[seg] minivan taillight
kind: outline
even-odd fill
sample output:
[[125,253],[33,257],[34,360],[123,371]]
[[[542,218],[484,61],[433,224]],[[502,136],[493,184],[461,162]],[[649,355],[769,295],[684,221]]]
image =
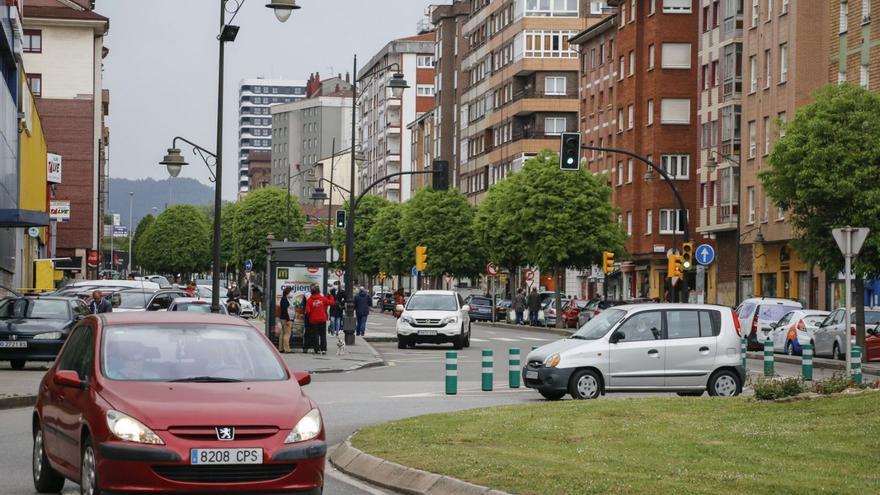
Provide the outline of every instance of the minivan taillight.
[[857,327],[853,326],[851,328],[851,336],[855,337],[856,335],[856,328]]
[[758,322],[757,309],[755,315],[753,318],[750,333],[753,334],[757,334],[757,320]]
[[737,335],[741,337],[742,336],[741,329],[741,325],[737,314],[735,310],[731,309],[731,310],[733,314],[733,319]]

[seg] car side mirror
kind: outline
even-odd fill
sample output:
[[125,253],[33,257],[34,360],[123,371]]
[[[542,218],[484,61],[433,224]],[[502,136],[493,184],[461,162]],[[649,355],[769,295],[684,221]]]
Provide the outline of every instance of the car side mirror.
[[610,341],[610,342],[615,344],[619,342],[621,340],[625,340],[625,334],[619,331],[615,331],[612,335]]
[[85,389],[85,382],[83,382],[79,376],[77,371],[71,370],[63,370],[56,372],[53,378],[54,383],[59,386],[72,388]]
[[403,312],[404,310],[404,306],[400,304],[397,304],[395,307],[395,311],[398,312]]
[[866,330],[868,334],[874,336],[872,335],[877,335],[877,329],[875,328],[871,328],[873,329],[868,329]]
[[469,312],[470,310],[471,309],[469,304],[464,304],[461,309],[464,311]]
[[311,384],[311,377],[309,372],[303,371],[295,371],[294,376],[300,386],[305,386]]
[[160,303],[154,303],[156,302],[152,303],[151,303],[147,309],[149,311],[157,311],[161,309],[162,307]]

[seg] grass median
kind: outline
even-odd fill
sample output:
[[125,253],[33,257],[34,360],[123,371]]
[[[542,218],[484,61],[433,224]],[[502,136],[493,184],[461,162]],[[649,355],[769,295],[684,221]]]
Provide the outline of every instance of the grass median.
[[877,463],[880,458],[880,393],[868,393],[854,396],[784,403],[759,403],[747,399],[671,398],[551,402],[481,409],[411,418],[366,428],[355,436],[352,443],[363,451],[408,466],[446,475],[520,495],[613,494],[709,494],[880,493]]

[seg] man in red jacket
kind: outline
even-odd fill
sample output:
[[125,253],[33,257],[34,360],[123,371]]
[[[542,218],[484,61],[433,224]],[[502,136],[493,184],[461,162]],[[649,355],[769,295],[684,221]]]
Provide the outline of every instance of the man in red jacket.
[[306,333],[305,337],[306,341],[305,352],[307,352],[309,338],[313,344],[316,354],[326,354],[327,343],[326,340],[326,325],[328,318],[328,310],[335,302],[332,297],[328,298],[321,294],[318,286],[314,285],[311,289],[311,294],[306,302]]

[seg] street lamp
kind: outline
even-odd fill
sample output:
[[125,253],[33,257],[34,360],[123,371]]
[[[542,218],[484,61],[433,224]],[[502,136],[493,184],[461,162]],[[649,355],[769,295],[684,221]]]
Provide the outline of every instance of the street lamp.
[[129,276],[132,272],[132,249],[133,227],[132,222],[133,200],[134,193],[133,191],[129,193],[130,197],[130,207],[128,227],[129,246],[128,251],[128,267],[127,269]]
[[[244,3],[244,0],[220,0],[220,32],[216,37],[219,43],[218,58],[218,79],[216,133],[216,153],[212,154],[203,148],[194,145],[194,148],[208,165],[206,154],[214,159],[216,173],[214,175],[215,188],[213,234],[212,291],[212,301],[211,310],[215,313],[220,313],[220,247],[221,231],[223,132],[224,74],[225,50],[226,43],[234,41],[238,31],[238,26],[231,25]],[[295,0],[271,0],[265,7],[273,9],[278,20],[283,22],[288,19],[293,10],[299,8]],[[171,148],[162,163],[173,177],[179,174],[182,166],[186,164],[178,148]],[[230,16],[228,24],[226,17],[228,12]],[[226,9],[231,3],[232,9]]]

